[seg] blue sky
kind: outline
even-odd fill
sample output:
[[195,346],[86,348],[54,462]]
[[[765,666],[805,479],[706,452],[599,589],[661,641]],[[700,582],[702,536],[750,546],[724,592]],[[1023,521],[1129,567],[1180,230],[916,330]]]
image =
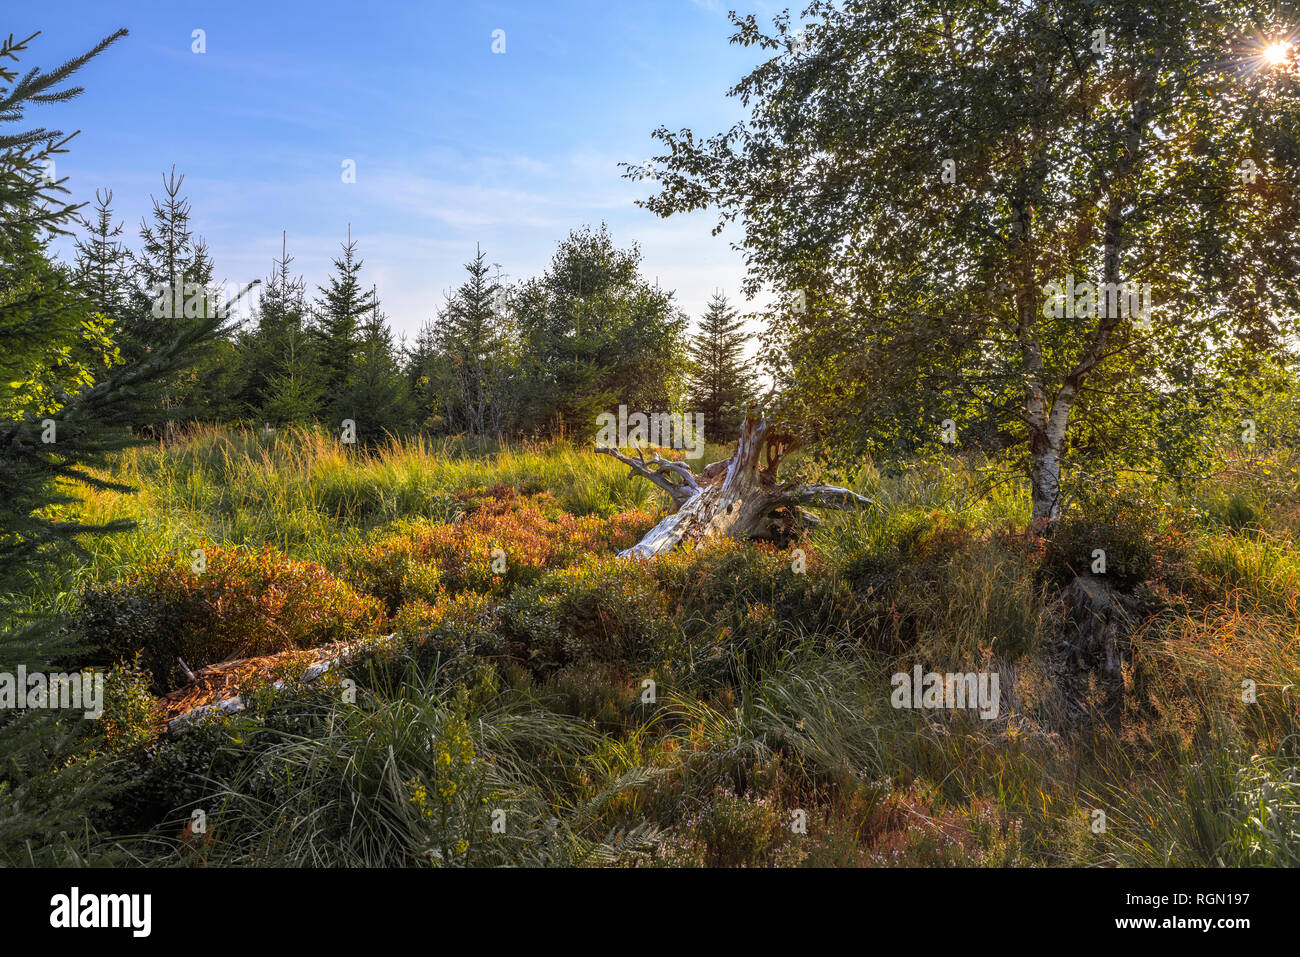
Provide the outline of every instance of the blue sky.
[[[123,25],[131,34],[83,69],[81,98],[29,114],[29,120],[80,134],[56,170],[79,201],[108,186],[132,242],[163,172],[175,162],[193,207],[195,228],[210,244],[220,278],[243,281],[267,275],[285,229],[291,253],[311,288],[323,281],[349,225],[395,330],[410,337],[460,279],[477,242],[512,280],[541,273],[560,239],[575,227],[607,221],[618,244],[640,243],[646,276],[677,292],[679,303],[694,319],[719,287],[743,307],[738,286],[743,273],[734,227],[712,238],[713,215],[707,213],[661,220],[632,204],[654,184],[622,180],[617,162],[644,160],[656,151],[649,132],[661,124],[711,135],[742,118],[741,106],[724,92],[761,58],[758,50],[731,46],[727,8],[770,16],[776,5],[705,0],[566,0],[562,2],[339,2],[107,3],[78,0],[11,9],[2,28],[20,36],[42,29],[21,66],[52,67]],[[195,29],[205,30],[206,53],[191,52]],[[492,53],[494,30],[505,30],[505,54]],[[342,182],[343,161],[356,164],[356,183]]]

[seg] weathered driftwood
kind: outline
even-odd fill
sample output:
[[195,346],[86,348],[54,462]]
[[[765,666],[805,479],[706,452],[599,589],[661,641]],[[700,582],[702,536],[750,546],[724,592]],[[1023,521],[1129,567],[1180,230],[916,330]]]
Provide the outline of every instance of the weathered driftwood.
[[620,553],[620,557],[649,557],[671,550],[684,541],[693,541],[712,537],[751,538],[774,538],[794,531],[797,527],[821,524],[805,507],[848,510],[875,505],[873,501],[848,489],[829,485],[805,485],[778,481],[777,473],[781,460],[795,446],[790,436],[776,433],[764,418],[749,416],[742,427],[735,453],[729,459],[709,464],[697,477],[686,464],[654,456],[648,460],[638,447],[635,460],[608,446],[597,446],[596,453],[609,455],[629,466],[633,474],[645,478],[670,495],[673,510],[635,546]]

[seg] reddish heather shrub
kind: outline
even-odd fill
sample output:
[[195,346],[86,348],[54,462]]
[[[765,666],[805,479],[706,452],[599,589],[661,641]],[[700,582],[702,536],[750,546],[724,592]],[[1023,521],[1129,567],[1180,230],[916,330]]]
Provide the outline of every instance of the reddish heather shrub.
[[381,603],[358,592],[317,564],[289,559],[272,547],[253,550],[204,544],[206,567],[197,572],[188,557],[168,556],[149,562],[125,579],[89,588],[82,596],[79,624],[86,637],[115,661],[130,660],[139,651],[141,664],[159,689],[173,688],[178,656],[193,669],[224,660],[262,655],[356,639],[379,629],[383,624]]
[[432,603],[417,599],[402,606],[392,618],[392,627],[404,639],[408,647],[422,655],[436,654],[444,656],[490,654],[499,650],[494,604],[486,596],[468,592],[452,596],[442,596]]
[[526,497],[500,486],[487,495],[464,493],[469,510],[452,523],[432,523],[426,520],[399,522],[388,536],[350,555],[348,577],[359,589],[384,601],[390,614],[411,601],[435,603],[440,592],[455,594],[464,591],[504,595],[521,585],[535,583],[547,571],[570,565],[590,553],[607,553],[632,546],[650,525],[654,517],[638,511],[625,511],[608,518],[573,516],[562,511],[549,492]]

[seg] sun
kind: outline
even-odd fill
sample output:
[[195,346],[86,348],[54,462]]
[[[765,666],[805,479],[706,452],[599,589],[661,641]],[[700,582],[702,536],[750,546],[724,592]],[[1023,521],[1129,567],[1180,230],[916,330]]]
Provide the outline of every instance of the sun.
[[1270,65],[1279,65],[1288,59],[1290,48],[1292,44],[1286,41],[1278,41],[1267,46],[1263,53],[1263,57],[1266,63]]

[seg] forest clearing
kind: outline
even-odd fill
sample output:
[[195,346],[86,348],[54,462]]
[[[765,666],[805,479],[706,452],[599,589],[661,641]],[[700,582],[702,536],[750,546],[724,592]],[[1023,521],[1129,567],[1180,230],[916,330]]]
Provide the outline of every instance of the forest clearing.
[[[192,937],[229,867],[249,897],[332,934],[353,913],[463,918],[442,877],[338,869],[615,868],[623,880],[662,879],[664,869],[895,869],[844,893],[875,920],[926,927],[936,899],[984,916],[1011,905],[1066,928],[1248,929],[1275,869],[1300,865],[1300,8],[1267,0],[813,0],[800,12],[714,3],[96,5],[15,11],[0,38],[0,899],[23,920]],[[490,928],[535,922],[505,875],[457,874]],[[835,909],[806,884],[770,920]]]

